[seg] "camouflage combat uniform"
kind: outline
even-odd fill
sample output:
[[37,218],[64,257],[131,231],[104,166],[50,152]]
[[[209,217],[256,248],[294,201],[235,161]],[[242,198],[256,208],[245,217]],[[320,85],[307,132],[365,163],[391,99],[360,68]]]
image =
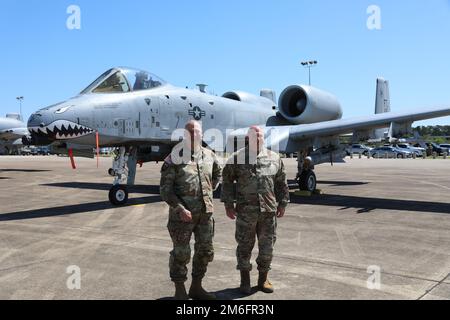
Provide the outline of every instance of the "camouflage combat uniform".
[[[276,239],[276,229],[277,225],[276,212],[278,207],[286,207],[289,201],[289,190],[286,179],[286,175],[283,162],[278,154],[264,148],[259,154],[253,164],[249,164],[248,153],[248,147],[240,150],[231,157],[223,170],[222,199],[226,208],[233,208],[234,198],[234,184],[236,180],[236,209],[237,215],[235,236],[238,244],[236,253],[237,259],[237,269],[243,271],[250,271],[252,267],[250,260],[252,250],[255,244],[255,237],[258,237],[259,254],[256,261],[260,272],[268,272],[272,261],[273,249]],[[237,164],[240,159],[245,159],[245,164]]]
[[[170,155],[166,159],[161,170],[160,193],[163,200],[170,206],[169,213],[168,229],[173,243],[173,249],[170,254],[169,266],[171,279],[175,282],[183,282],[187,280],[187,265],[191,258],[190,240],[193,232],[195,237],[192,277],[201,278],[205,275],[208,263],[213,261],[214,254],[213,241],[214,230],[213,209],[213,191],[218,184],[221,176],[221,169],[218,160],[213,152],[205,148],[201,148],[197,153],[193,154],[189,163],[176,165],[172,161]],[[192,214],[192,221],[188,223],[183,222],[178,213],[183,208],[189,210]]]

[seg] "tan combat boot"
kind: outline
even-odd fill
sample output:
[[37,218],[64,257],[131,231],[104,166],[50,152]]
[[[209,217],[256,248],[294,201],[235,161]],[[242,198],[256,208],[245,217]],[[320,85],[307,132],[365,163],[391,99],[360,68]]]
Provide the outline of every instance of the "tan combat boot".
[[258,285],[259,290],[260,290],[265,293],[273,293],[274,291],[274,289],[267,277],[268,276],[268,272],[259,272]]
[[207,292],[202,286],[202,278],[193,278],[189,292],[189,297],[195,300],[216,300],[216,298],[215,294]]
[[242,271],[241,269],[240,273],[241,277],[240,290],[241,293],[249,295],[251,292],[250,276],[250,272],[248,271]]
[[177,300],[189,300],[189,298],[187,294],[184,282],[175,282],[175,294],[174,299]]

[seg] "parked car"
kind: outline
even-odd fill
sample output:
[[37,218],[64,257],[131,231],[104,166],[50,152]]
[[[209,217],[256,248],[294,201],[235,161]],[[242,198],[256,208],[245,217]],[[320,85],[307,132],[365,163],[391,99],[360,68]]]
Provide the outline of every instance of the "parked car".
[[32,155],[34,156],[39,155],[50,155],[51,153],[49,147],[43,146],[39,147],[33,146],[26,146],[28,147],[23,147],[20,152],[23,156],[29,155],[27,156]]
[[37,155],[43,155],[47,156],[51,154],[50,151],[49,147],[43,146],[39,147],[37,147],[36,152]]
[[369,151],[373,149],[362,144],[353,144],[346,149],[347,155],[356,154],[360,154],[367,155]]
[[424,148],[418,147],[414,147],[407,143],[399,143],[395,146],[398,148],[402,150],[410,151],[412,153],[417,155],[415,156],[421,157],[425,155],[426,151]]
[[439,147],[444,148],[448,150],[447,153],[448,154],[450,150],[450,144],[440,144]]
[[29,154],[33,156],[38,155],[38,148],[34,146],[30,146],[29,149],[30,149],[30,153]]
[[21,149],[21,155],[26,156],[32,155],[31,154],[31,148],[27,146],[22,148]]
[[379,147],[371,150],[370,152],[370,156],[374,158],[385,158],[386,156],[389,158],[407,158],[412,157],[412,152],[390,146],[382,146],[384,147]]
[[428,149],[427,150],[427,155],[429,155],[429,156],[436,152],[438,155],[442,155],[445,153],[449,154],[449,149],[441,147],[435,143],[426,143]]

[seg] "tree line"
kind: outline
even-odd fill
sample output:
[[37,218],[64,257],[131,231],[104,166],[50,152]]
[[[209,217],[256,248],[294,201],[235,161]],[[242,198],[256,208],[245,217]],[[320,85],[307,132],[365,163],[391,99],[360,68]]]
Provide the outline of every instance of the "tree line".
[[443,126],[439,125],[437,126],[419,126],[414,129],[422,136],[423,136],[444,137],[442,136],[449,137],[450,135],[450,126]]

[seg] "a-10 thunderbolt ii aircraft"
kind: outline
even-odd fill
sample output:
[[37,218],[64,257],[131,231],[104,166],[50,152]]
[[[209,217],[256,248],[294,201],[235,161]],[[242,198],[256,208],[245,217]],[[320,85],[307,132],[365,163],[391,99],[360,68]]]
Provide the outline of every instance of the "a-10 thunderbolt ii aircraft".
[[[339,144],[339,135],[352,133],[354,141],[370,139],[377,129],[388,128],[390,137],[398,137],[411,133],[411,125],[414,121],[450,115],[450,107],[424,109],[395,114],[390,112],[349,119],[342,119],[342,109],[336,97],[331,94],[313,87],[304,85],[291,85],[282,92],[277,105],[274,91],[262,89],[260,97],[240,91],[231,91],[219,96],[210,95],[201,90],[186,89],[172,86],[149,72],[125,68],[114,68],[105,72],[77,96],[66,101],[40,110],[31,115],[28,122],[31,139],[27,142],[36,145],[47,145],[51,143],[63,148],[73,149],[69,154],[76,154],[77,149],[88,148],[91,155],[94,147],[118,147],[118,152],[109,173],[115,177],[109,196],[110,201],[116,205],[125,204],[128,198],[127,183],[133,185],[137,163],[163,160],[179,140],[172,138],[173,130],[183,128],[187,120],[194,119],[202,122],[205,135],[204,140],[213,150],[230,152],[225,145],[233,146],[244,137],[249,126],[258,125],[265,127],[267,146],[285,154],[298,153],[298,170],[297,179],[301,189],[312,191],[316,189],[316,177],[313,170],[315,165],[327,162],[341,161],[345,155],[345,147]],[[383,104],[383,88],[377,88],[377,100]],[[226,138],[208,136],[209,129],[219,132]],[[217,143],[226,139],[234,143]]]

